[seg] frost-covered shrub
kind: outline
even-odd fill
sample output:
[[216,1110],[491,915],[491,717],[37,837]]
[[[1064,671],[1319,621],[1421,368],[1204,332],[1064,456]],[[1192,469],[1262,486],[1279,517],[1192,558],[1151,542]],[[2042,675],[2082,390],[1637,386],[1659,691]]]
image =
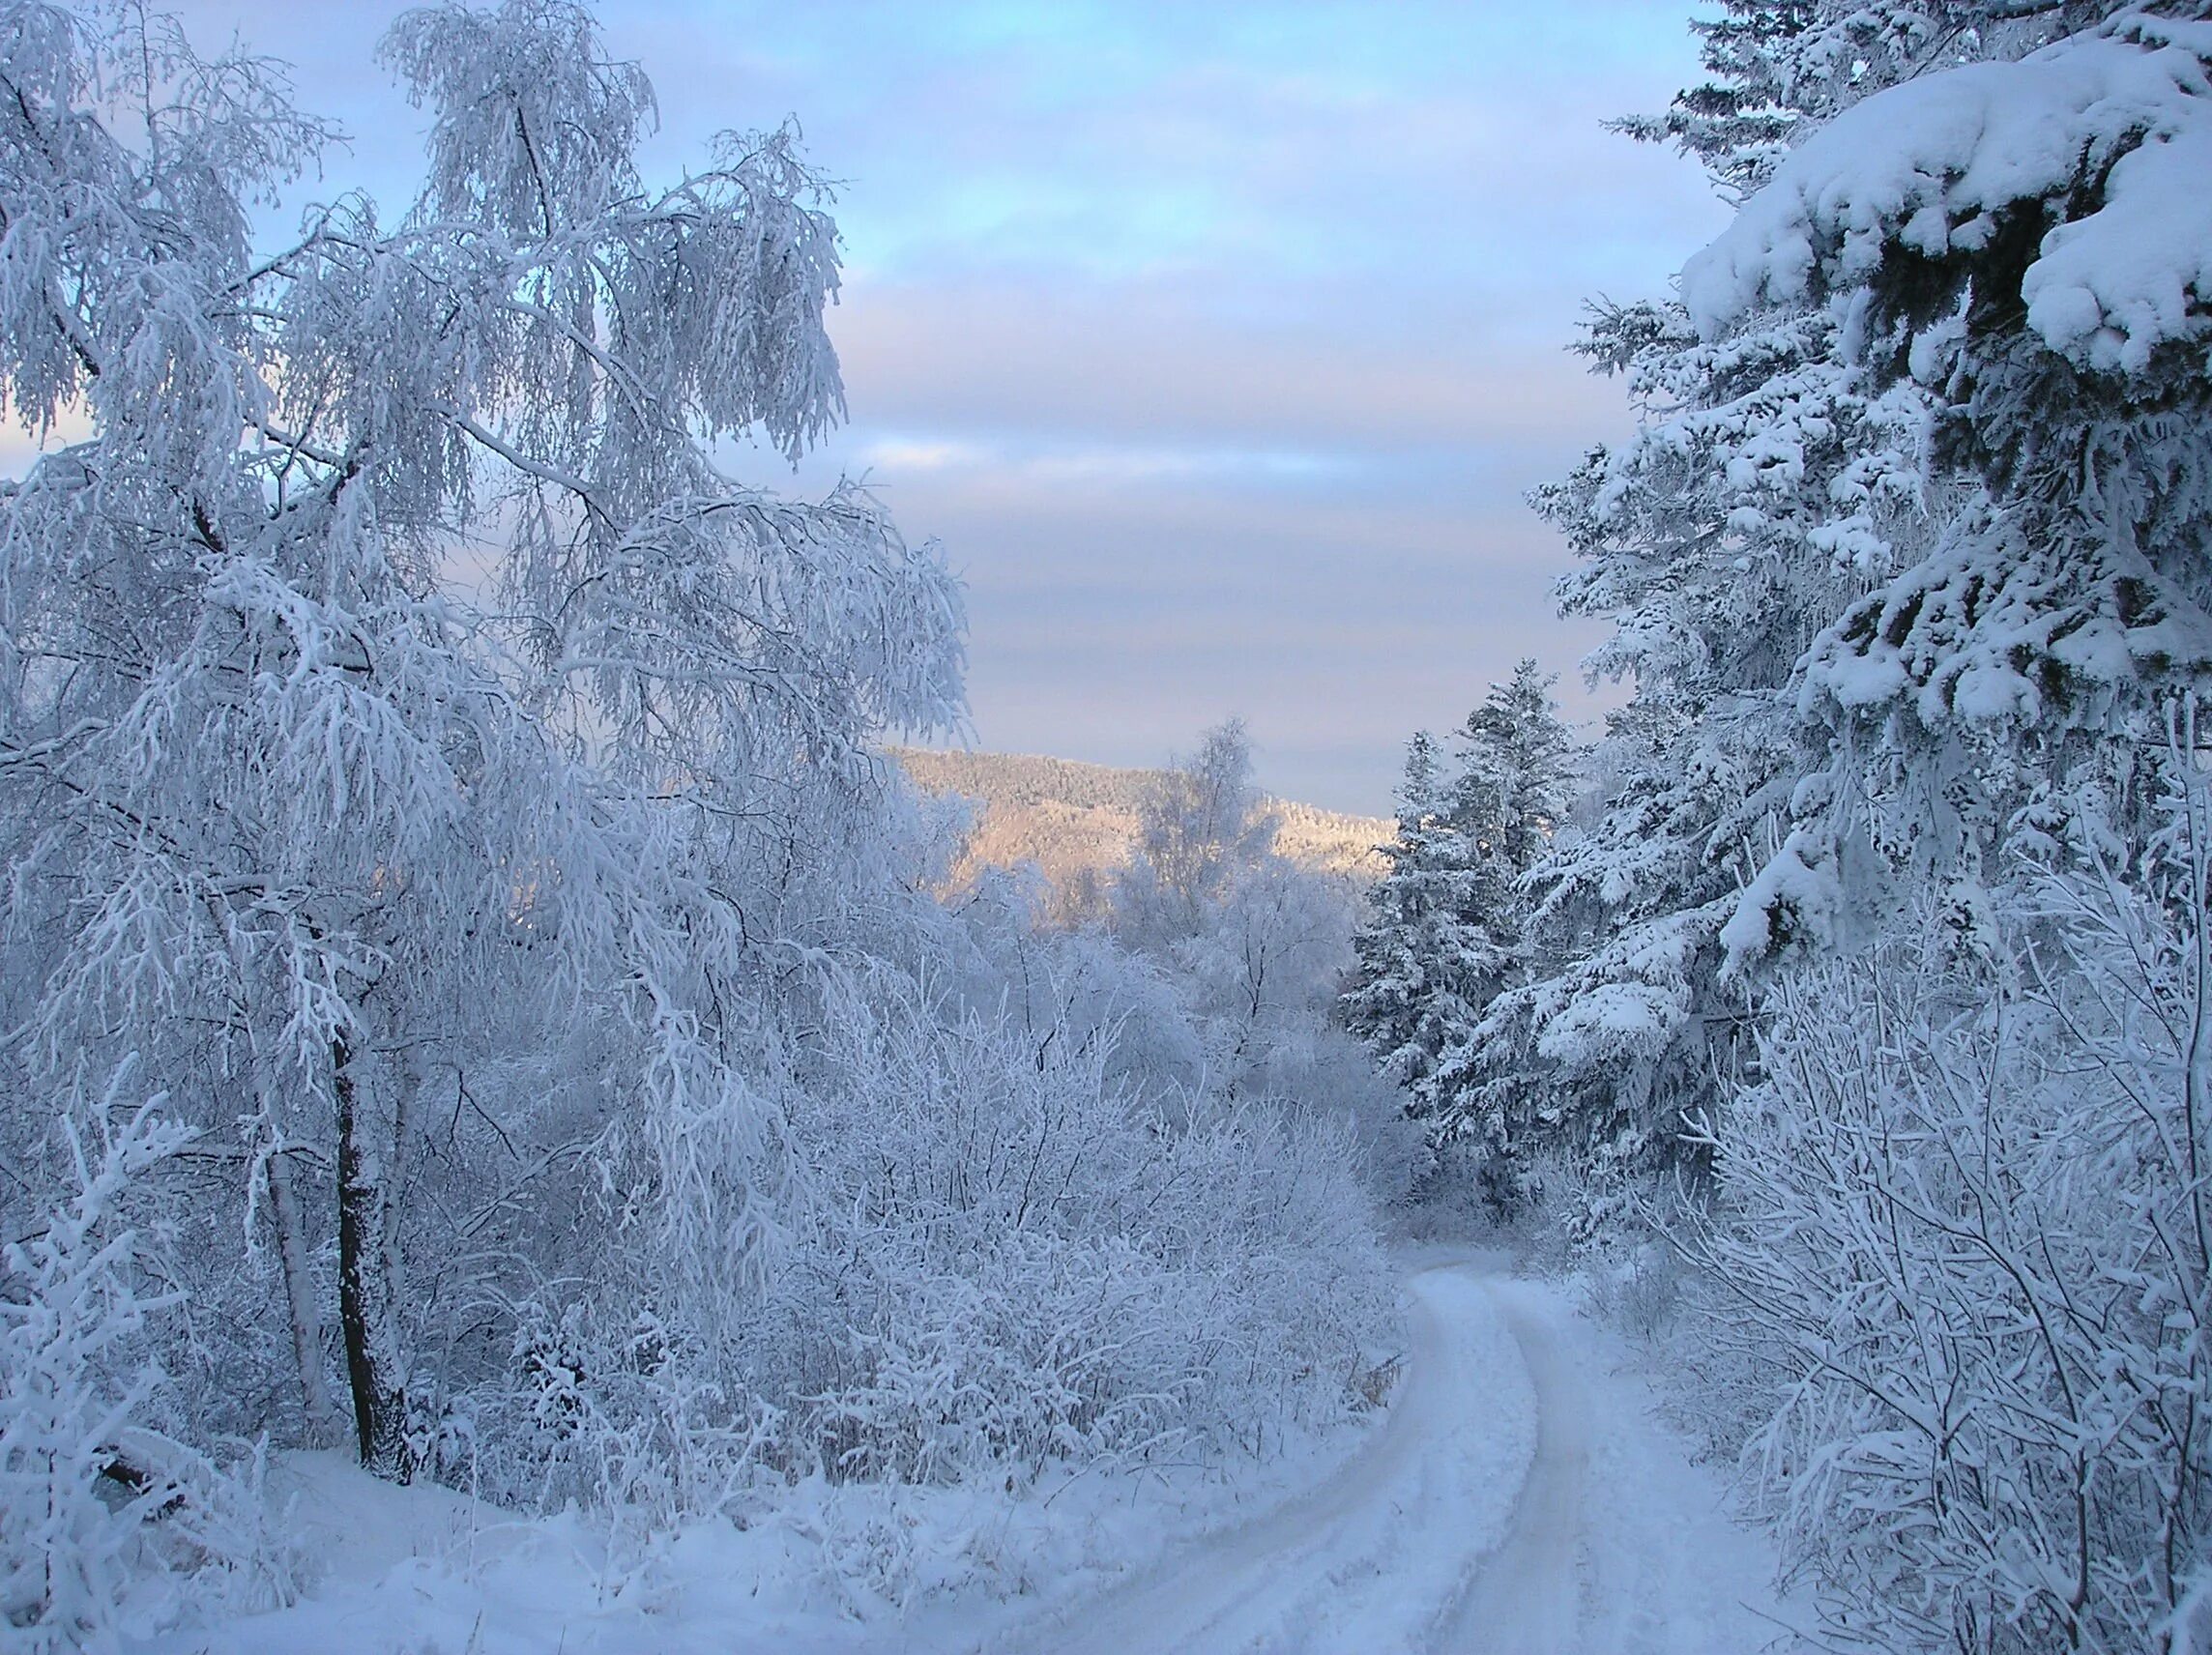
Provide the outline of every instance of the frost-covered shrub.
[[1063,1048],[1103,1054],[1105,1082],[1140,1100],[1171,1110],[1204,1086],[1208,1068],[1205,1042],[1173,974],[1100,926],[1061,929],[1051,922],[1048,893],[1016,874],[985,869],[943,913],[910,914],[872,941],[877,956],[928,982],[937,1002],[1017,1028],[1047,1058]]
[[78,1187],[73,1201],[50,1216],[44,1232],[6,1249],[6,1296],[0,1298],[0,1616],[35,1649],[66,1649],[109,1633],[135,1532],[174,1492],[127,1469],[124,1444],[149,1382],[132,1371],[132,1340],[159,1302],[141,1299],[130,1279],[131,1232],[118,1224],[113,1209],[130,1179],[189,1136],[148,1108],[89,1155],[73,1122],[63,1120]]
[[192,1139],[190,1130],[161,1116],[161,1096],[132,1108],[123,1104],[121,1073],[94,1108],[58,1111],[54,1124],[72,1193],[39,1230],[0,1253],[0,1621],[11,1648],[31,1652],[110,1648],[119,1635],[172,1615],[187,1596],[182,1578],[200,1574],[196,1595],[254,1608],[284,1591],[283,1551],[262,1527],[250,1486],[241,1487],[210,1459],[155,1428],[161,1374],[152,1357],[154,1325],[176,1302],[146,1282],[131,1210],[135,1184]]
[[940,1018],[919,982],[879,972],[851,982],[832,1000],[807,1075],[808,1113],[793,1119],[809,1185],[809,1226],[779,1263],[769,1293],[783,1332],[765,1351],[798,1406],[790,1450],[816,1456],[833,1475],[942,1479],[985,1466],[1035,1470],[1051,1460],[1141,1451],[1194,1436],[1257,1447],[1288,1420],[1327,1418],[1347,1406],[1345,1375],[1388,1308],[1384,1270],[1342,1128],[1202,1096],[1170,1113],[1114,1079],[1116,1029],[1045,1031],[961,1011]]
[[792,1477],[927,1483],[1032,1477],[1053,1463],[1152,1454],[1193,1442],[1260,1452],[1298,1426],[1327,1423],[1358,1405],[1353,1376],[1390,1315],[1391,1295],[1349,1117],[1207,1090],[1198,1034],[1155,970],[1099,934],[1045,932],[986,893],[955,915],[925,905],[877,915],[878,942],[940,964],[910,969],[880,957],[829,971],[809,1010],[754,1057],[787,1168],[769,1234],[747,1235],[623,1220],[635,1204],[618,1176],[584,1228],[592,1268],[539,1281],[491,1309],[512,1338],[499,1368],[451,1399],[463,1456],[448,1472],[533,1510],[582,1502],[646,1531],[702,1512],[753,1510]]
[[479,1384],[457,1402],[443,1472],[451,1479],[508,1504],[538,1513],[582,1507],[610,1526],[610,1563],[625,1567],[646,1553],[652,1541],[701,1516],[730,1514],[743,1505],[759,1484],[764,1449],[774,1439],[778,1415],[748,1391],[733,1351],[684,1332],[661,1316],[645,1287],[617,1263],[601,1281],[548,1284],[538,1295],[513,1307],[511,1361],[499,1379]]
[[1586,1274],[1589,1307],[1600,1316],[1641,1342],[1656,1343],[1673,1328],[1682,1299],[1682,1269],[1678,1259],[1663,1242],[1651,1237],[1616,1246],[1610,1258],[1587,1249],[1580,1261]]
[[2126,883],[2097,856],[2035,878],[2006,915],[2000,952],[1982,956],[1935,912],[1860,959],[1809,972],[1776,990],[1761,1085],[1738,1098],[1715,1133],[1718,1214],[1691,1244],[1718,1284],[1714,1335],[1768,1368],[1777,1394],[1747,1461],[1781,1520],[1798,1569],[1819,1588],[1833,1646],[1875,1650],[2108,1651],[2203,1646],[2212,1490],[2212,933],[2206,927],[2212,796],[2192,759],[2172,775],[2166,829],[2139,885]]

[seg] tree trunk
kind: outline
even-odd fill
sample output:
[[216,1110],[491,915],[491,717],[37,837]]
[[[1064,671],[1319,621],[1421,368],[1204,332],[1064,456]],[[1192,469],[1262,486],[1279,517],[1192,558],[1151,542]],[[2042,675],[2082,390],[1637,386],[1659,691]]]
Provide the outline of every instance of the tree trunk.
[[337,1135],[340,1313],[361,1463],[371,1471],[405,1483],[412,1472],[404,1439],[405,1393],[398,1321],[395,1246],[391,1233],[388,1183],[382,1159],[365,1141],[372,1124],[363,1117],[361,1081],[351,1044],[342,1033],[331,1042]]
[[269,1157],[267,1175],[306,1422],[311,1438],[325,1442],[337,1415],[325,1380],[321,1329],[308,1262],[306,1242],[289,1152],[280,1150]]

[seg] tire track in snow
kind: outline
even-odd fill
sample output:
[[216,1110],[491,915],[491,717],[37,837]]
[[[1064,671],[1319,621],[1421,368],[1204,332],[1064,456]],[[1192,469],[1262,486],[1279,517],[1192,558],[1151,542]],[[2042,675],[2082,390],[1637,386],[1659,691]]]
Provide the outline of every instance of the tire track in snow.
[[1486,1284],[1521,1353],[1537,1400],[1537,1442],[1503,1542],[1480,1562],[1470,1589],[1436,1646],[1441,1655],[1569,1655],[1584,1648],[1584,1603],[1597,1594],[1586,1548],[1585,1515],[1589,1461],[1590,1403],[1579,1377],[1562,1358],[1551,1305],[1526,1284],[1502,1278]]

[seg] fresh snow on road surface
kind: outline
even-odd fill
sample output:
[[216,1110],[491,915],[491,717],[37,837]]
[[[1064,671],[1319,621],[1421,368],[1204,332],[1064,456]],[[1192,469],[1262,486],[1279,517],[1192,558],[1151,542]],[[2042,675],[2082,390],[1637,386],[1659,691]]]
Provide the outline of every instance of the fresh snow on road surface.
[[1493,1305],[1512,1334],[1538,1401],[1536,1448],[1506,1534],[1482,1559],[1438,1650],[1462,1655],[1727,1655],[1788,1645],[1771,1584],[1775,1561],[1770,1546],[1728,1519],[1721,1476],[1691,1463],[1692,1445],[1657,1423],[1649,1386],[1623,1371],[1625,1349],[1574,1313],[1557,1287],[1494,1275],[1485,1284]]
[[[520,1521],[443,1489],[394,1489],[330,1456],[295,1456],[279,1468],[287,1524],[321,1569],[320,1583],[295,1608],[137,1646],[146,1655],[1748,1655],[1777,1644],[1771,1553],[1723,1514],[1724,1484],[1653,1416],[1654,1399],[1624,1345],[1576,1313],[1565,1289],[1514,1275],[1502,1254],[1429,1258],[1409,1266],[1406,1371],[1381,1425],[1350,1453],[1321,1443],[1229,1495],[1218,1482],[1149,1472],[1079,1477],[1018,1500],[975,1489],[886,1491],[804,1486],[778,1519],[746,1531],[706,1524],[667,1543],[645,1570],[615,1571],[581,1519]],[[858,1586],[842,1564],[883,1544],[910,1548],[922,1586],[903,1607]],[[1333,1467],[1299,1486],[1290,1481],[1299,1464]]]
[[1254,1524],[1208,1539],[1140,1580],[992,1641],[993,1655],[1046,1649],[1070,1655],[1749,1655],[1777,1641],[1771,1553],[1725,1516],[1720,1479],[1689,1463],[1689,1446],[1654,1422],[1649,1389],[1617,1370],[1618,1346],[1576,1315],[1559,1288],[1508,1275],[1496,1258],[1430,1264],[1410,1278],[1412,1344],[1407,1380],[1373,1446],[1321,1486]]

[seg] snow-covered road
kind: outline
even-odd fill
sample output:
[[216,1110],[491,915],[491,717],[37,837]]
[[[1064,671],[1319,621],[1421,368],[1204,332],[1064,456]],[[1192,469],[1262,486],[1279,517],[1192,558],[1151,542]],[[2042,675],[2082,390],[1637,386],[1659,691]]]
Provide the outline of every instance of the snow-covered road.
[[[135,1655],[704,1655],[771,1649],[783,1655],[1748,1655],[1775,1641],[1768,1553],[1722,1513],[1722,1486],[1652,1414],[1653,1397],[1619,1342],[1576,1314],[1560,1288],[1514,1276],[1502,1256],[1425,1260],[1408,1274],[1406,1374],[1381,1424],[1327,1476],[1221,1527],[1223,1484],[1074,1476],[1046,1497],[1005,1502],[989,1489],[900,1490],[808,1484],[776,1520],[746,1527],[703,1523],[662,1543],[646,1567],[612,1568],[602,1540],[573,1515],[531,1521],[429,1484],[403,1489],[363,1473],[339,1454],[288,1456],[271,1475],[271,1498],[313,1572],[311,1592],[292,1608],[130,1646]],[[896,1604],[868,1594],[859,1564],[900,1543],[946,1584]],[[1270,1468],[1295,1488],[1296,1456]],[[1157,1559],[1116,1579],[1133,1556]]]
[[1575,1316],[1557,1289],[1509,1275],[1501,1260],[1486,1257],[1427,1265],[1409,1278],[1411,1347],[1406,1379],[1375,1441],[1324,1484],[1254,1522],[1197,1542],[1149,1573],[1004,1638],[990,1648],[1073,1655],[1747,1655],[1775,1640],[1767,1554],[1723,1515],[1718,1479],[1688,1462],[1686,1444],[1651,1420],[1649,1391],[1617,1372],[1608,1338]]

